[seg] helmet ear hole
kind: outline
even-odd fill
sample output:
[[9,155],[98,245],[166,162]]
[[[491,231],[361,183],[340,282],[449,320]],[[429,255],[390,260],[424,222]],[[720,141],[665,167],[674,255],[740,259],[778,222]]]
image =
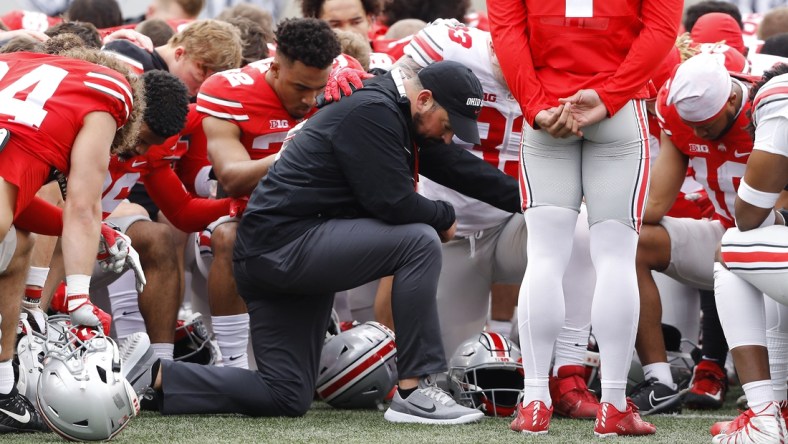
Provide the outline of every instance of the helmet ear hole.
[[104,384],[108,383],[107,382],[106,372],[102,367],[96,366],[96,371],[99,377]]

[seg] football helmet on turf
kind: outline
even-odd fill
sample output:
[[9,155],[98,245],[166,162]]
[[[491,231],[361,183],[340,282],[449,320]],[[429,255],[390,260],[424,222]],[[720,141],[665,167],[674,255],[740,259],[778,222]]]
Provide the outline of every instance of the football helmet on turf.
[[[91,335],[80,334],[69,329],[66,333],[66,341],[52,347],[46,356],[37,394],[38,407],[45,421],[52,430],[68,440],[91,441],[108,440],[118,434],[139,411],[139,402],[131,386],[122,375],[119,351],[114,341],[98,331]],[[83,341],[83,337],[91,338]]]
[[186,320],[178,319],[175,334],[173,355],[175,361],[190,362],[205,365],[214,365],[218,360],[219,355],[217,347],[214,344],[200,312],[194,312]]
[[317,382],[317,395],[332,406],[339,408],[377,408],[397,384],[397,374],[395,361],[396,349],[393,332],[378,322],[368,322],[340,333],[327,340],[322,351]]
[[498,333],[490,332],[483,332],[460,344],[449,362],[449,391],[458,403],[482,410],[486,415],[510,417],[515,411],[519,396],[523,389],[523,369],[519,348],[511,343],[509,339]]

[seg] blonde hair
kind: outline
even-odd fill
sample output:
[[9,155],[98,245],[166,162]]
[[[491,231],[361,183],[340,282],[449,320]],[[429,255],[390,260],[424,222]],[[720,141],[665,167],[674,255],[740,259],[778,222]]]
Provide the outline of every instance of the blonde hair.
[[333,28],[334,33],[336,34],[340,44],[342,53],[352,56],[361,64],[365,71],[369,70],[371,48],[368,41],[355,32]]
[[170,47],[180,46],[184,48],[187,56],[200,65],[207,71],[218,72],[239,67],[242,59],[242,46],[240,32],[231,24],[219,20],[207,19],[193,22],[180,32],[171,37],[168,43]]
[[133,106],[127,122],[116,132],[111,149],[111,153],[122,156],[133,152],[136,146],[140,126],[142,122],[146,104],[144,96],[144,85],[138,77],[131,73],[124,62],[99,50],[80,46],[76,46],[55,54],[61,56],[81,60],[103,66],[114,70],[122,74],[129,84],[133,95]]

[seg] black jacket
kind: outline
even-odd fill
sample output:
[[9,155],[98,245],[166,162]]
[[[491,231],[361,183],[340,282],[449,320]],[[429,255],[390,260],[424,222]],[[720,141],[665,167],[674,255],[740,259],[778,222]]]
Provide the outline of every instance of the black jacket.
[[308,120],[294,137],[286,142],[280,157],[254,190],[238,230],[235,252],[235,260],[253,257],[264,252],[275,250],[298,237],[311,228],[330,218],[376,218],[390,224],[425,223],[440,231],[447,229],[454,223],[455,215],[452,206],[446,202],[429,200],[415,192],[415,170],[418,162],[418,172],[446,186],[510,212],[521,211],[517,181],[455,144],[426,146],[415,154],[409,101],[400,95],[389,73],[379,77],[352,95],[325,107]]

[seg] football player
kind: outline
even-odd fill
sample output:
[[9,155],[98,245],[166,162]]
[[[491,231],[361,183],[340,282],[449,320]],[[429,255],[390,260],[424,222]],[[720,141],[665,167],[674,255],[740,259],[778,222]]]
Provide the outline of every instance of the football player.
[[[1,243],[0,304],[2,338],[0,353],[0,428],[4,431],[28,431],[45,430],[40,417],[31,403],[14,389],[14,374],[11,364],[22,292],[27,269],[27,233],[14,227],[14,219],[23,212],[55,168],[65,176],[67,196],[63,212],[63,248],[70,309],[92,311],[88,296],[90,277],[96,257],[93,247],[99,238],[101,190],[111,152],[123,155],[134,149],[134,140],[144,103],[135,79],[115,61],[97,52],[84,49],[73,49],[62,56],[27,53],[0,56],[0,85],[5,97],[0,103],[0,125],[3,138],[0,153],[0,230]],[[29,91],[22,99],[17,93],[23,90]]]
[[[788,185],[788,135],[786,135],[788,112],[785,101],[788,96],[788,65],[782,64],[765,73],[763,79],[754,86],[750,92],[752,124],[754,131],[754,145],[739,185],[734,205],[736,225],[726,231],[721,240],[721,253],[714,265],[715,290],[720,318],[750,408],[730,423],[717,423],[712,428],[715,443],[768,443],[786,440],[786,374],[785,361],[772,364],[770,373],[771,350],[777,338],[778,352],[788,346],[788,325],[778,321],[776,326],[768,325],[764,316],[764,294],[780,303],[781,308],[788,303],[788,283],[785,278],[785,255],[788,244],[785,210],[775,212],[774,207],[782,190]],[[767,355],[767,342],[770,350]]]
[[565,307],[562,280],[571,254],[574,230],[581,201],[585,199],[589,215],[591,254],[597,276],[592,307],[592,327],[600,348],[603,378],[601,403],[594,429],[597,436],[655,434],[654,426],[645,422],[627,401],[625,391],[639,309],[635,263],[637,239],[648,192],[649,148],[645,105],[650,77],[674,44],[682,8],[682,1],[639,0],[608,2],[584,0],[562,3],[528,0],[501,0],[488,3],[491,34],[504,76],[523,111],[525,122],[519,177],[528,232],[527,249],[529,261],[521,288],[518,313],[522,349],[530,352],[531,359],[524,359],[525,385],[523,401],[511,429],[528,434],[547,434],[552,410],[547,379],[555,340],[564,322]]

